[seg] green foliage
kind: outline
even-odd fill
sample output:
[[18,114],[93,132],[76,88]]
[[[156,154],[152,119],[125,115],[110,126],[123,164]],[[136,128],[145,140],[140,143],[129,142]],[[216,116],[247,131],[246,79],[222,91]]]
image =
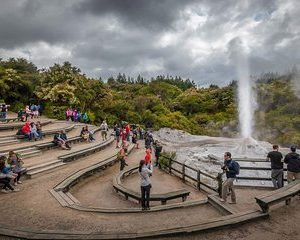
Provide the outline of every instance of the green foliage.
[[163,169],[167,169],[169,167],[170,163],[170,159],[175,159],[176,157],[176,152],[169,152],[163,151],[160,156],[159,161],[160,164]]
[[[69,107],[79,108],[81,112],[87,112],[91,122],[99,124],[105,119],[111,125],[123,121],[139,124],[155,130],[164,127],[174,128],[184,130],[194,134],[202,134],[214,136],[233,136],[237,133],[238,119],[236,98],[237,88],[237,81],[232,81],[228,86],[220,87],[212,84],[207,88],[196,89],[194,82],[180,77],[158,76],[149,81],[139,75],[135,79],[120,72],[116,77],[110,77],[105,84],[101,79],[88,79],[78,68],[73,66],[68,62],[61,64],[55,64],[48,69],[38,70],[34,64],[24,59],[11,59],[5,61],[0,60],[0,98],[11,106],[10,110],[17,111],[30,103],[37,103],[42,102],[45,107],[44,114],[52,118],[65,119],[65,110]],[[300,127],[300,102],[291,86],[291,80],[298,74],[296,70],[284,75],[269,73],[262,76],[258,79],[256,86],[258,108],[256,112],[256,138],[288,146],[292,143],[300,145],[299,131]]]

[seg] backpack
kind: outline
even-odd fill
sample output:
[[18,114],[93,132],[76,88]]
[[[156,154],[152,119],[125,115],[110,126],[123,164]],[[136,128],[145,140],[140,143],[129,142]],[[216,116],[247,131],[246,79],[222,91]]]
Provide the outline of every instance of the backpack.
[[238,162],[236,161],[232,161],[232,164],[234,164],[234,168],[236,171],[236,175],[239,175],[240,171],[240,166]]
[[115,129],[115,134],[116,136],[120,136],[120,129],[118,128]]

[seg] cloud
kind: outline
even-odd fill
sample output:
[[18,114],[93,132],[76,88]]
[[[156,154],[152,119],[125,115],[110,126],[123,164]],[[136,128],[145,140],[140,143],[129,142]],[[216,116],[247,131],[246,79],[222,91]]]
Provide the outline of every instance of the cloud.
[[55,62],[69,61],[78,67],[89,76],[106,78],[119,72],[134,76],[141,74],[148,78],[162,74],[177,75],[195,80],[199,85],[219,84],[223,85],[237,78],[236,63],[233,57],[232,43],[238,39],[244,42],[246,47],[246,56],[250,74],[259,74],[263,72],[282,72],[299,62],[300,32],[299,22],[300,14],[300,2],[296,0],[287,1],[283,0],[266,1],[256,0],[249,1],[219,0],[214,1],[204,0],[200,1],[162,0],[158,1],[138,0],[56,0],[52,1],[40,0],[31,1],[27,0],[14,1],[2,0],[0,11],[0,57],[4,58],[13,57],[24,57],[32,61],[39,67],[51,66]]

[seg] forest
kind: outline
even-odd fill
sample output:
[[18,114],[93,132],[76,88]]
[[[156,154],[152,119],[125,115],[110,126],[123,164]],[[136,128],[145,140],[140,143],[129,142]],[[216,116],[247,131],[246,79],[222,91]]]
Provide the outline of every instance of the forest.
[[[237,91],[237,82],[233,81],[226,86],[221,87],[213,84],[205,88],[197,88],[193,80],[183,79],[179,76],[158,76],[147,79],[139,75],[135,78],[121,73],[104,80],[100,77],[96,79],[88,78],[81,70],[70,63],[56,64],[46,69],[38,69],[35,64],[24,59],[11,58],[7,60],[0,59],[0,101],[11,105],[10,110],[16,112],[31,103],[41,103],[44,109],[44,114],[51,118],[64,119],[66,108],[71,107],[78,109],[82,112],[86,111],[92,124],[100,124],[105,118],[111,126],[117,122],[124,121],[137,124],[155,130],[164,127],[174,128],[184,130],[192,134],[203,135],[233,137],[238,136]],[[285,74],[270,73],[264,74],[256,78],[255,88],[257,103],[255,115],[255,129],[254,138],[288,146],[292,144],[300,145],[300,98],[294,90],[292,80],[300,74],[294,69]]]

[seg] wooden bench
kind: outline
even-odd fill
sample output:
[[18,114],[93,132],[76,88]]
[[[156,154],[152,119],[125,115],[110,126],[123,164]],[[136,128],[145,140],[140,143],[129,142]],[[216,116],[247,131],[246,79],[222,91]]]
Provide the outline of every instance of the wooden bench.
[[287,206],[290,202],[291,198],[295,196],[300,194],[300,180],[297,180],[281,188],[254,198],[256,199],[256,201],[259,205],[264,213],[268,212],[269,211],[269,207],[278,203],[284,200]]
[[21,119],[19,118],[0,118],[0,122],[6,122],[6,123],[18,121]]
[[[50,149],[55,148],[59,145],[57,145],[52,141],[48,142],[47,142],[35,145],[38,148],[42,150],[45,149]],[[68,143],[74,143],[83,141],[83,138],[80,136],[76,136],[78,137],[73,137],[68,139],[68,140],[65,141]]]
[[[137,200],[141,203],[141,194],[129,189],[125,188],[121,183],[121,178],[122,178],[126,175],[130,174],[138,169],[138,167],[134,167],[129,169],[128,169],[119,173],[113,181],[113,186],[116,191],[116,192],[120,192],[124,195],[126,199],[131,198]],[[162,194],[150,194],[150,201],[160,201],[162,205],[166,204],[168,200],[170,200],[178,198],[182,198],[183,203],[184,202],[189,194],[190,194],[190,191],[183,189],[181,189],[176,191],[164,193]]]

